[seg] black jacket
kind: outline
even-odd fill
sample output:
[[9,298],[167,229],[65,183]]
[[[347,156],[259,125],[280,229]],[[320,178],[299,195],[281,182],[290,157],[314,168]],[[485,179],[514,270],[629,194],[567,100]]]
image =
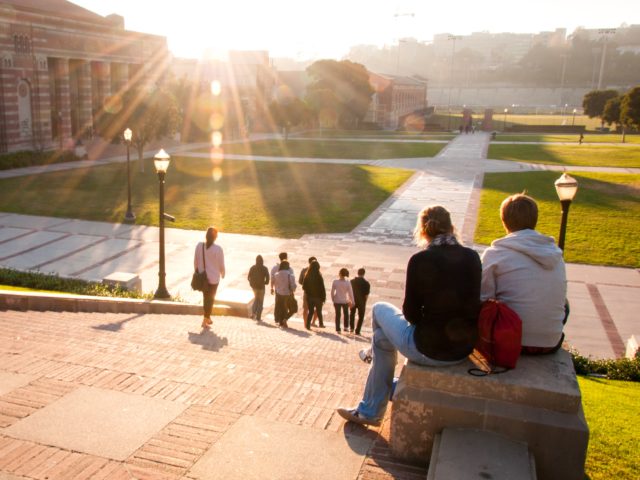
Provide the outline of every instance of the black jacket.
[[481,264],[479,256],[474,250],[458,245],[431,246],[412,256],[407,266],[406,286],[403,312],[406,319],[416,326],[414,337],[418,350],[430,358],[448,361],[462,359],[472,352],[477,339],[477,320],[480,306]]
[[326,291],[322,274],[318,273],[311,272],[305,276],[303,280],[303,290],[305,294],[309,297],[322,300],[322,302],[326,301]]
[[370,284],[364,277],[357,276],[351,280],[351,284],[354,295],[355,305],[365,305],[367,296],[370,294]]
[[256,264],[251,267],[249,271],[248,276],[249,283],[252,289],[260,290],[264,290],[266,285],[268,285],[270,281],[270,275],[268,269],[263,265],[258,265]]

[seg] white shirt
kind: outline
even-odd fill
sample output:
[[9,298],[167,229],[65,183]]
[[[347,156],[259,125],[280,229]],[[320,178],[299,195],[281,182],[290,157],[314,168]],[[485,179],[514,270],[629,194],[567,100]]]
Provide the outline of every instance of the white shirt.
[[278,295],[288,295],[294,292],[296,288],[295,278],[290,270],[280,270],[275,273],[274,278],[273,287],[275,291]]
[[[204,250],[205,254],[207,279],[209,284],[219,284],[221,278],[224,278],[225,274],[225,267],[223,250],[220,246],[213,243],[209,248]],[[205,267],[203,257],[203,248],[204,242],[199,242],[195,249],[194,262],[194,268],[201,272],[205,270]]]
[[342,279],[337,279],[333,281],[332,285],[331,294],[332,302],[338,304],[349,304],[347,303],[355,304],[354,297],[352,287],[350,281],[346,278]]

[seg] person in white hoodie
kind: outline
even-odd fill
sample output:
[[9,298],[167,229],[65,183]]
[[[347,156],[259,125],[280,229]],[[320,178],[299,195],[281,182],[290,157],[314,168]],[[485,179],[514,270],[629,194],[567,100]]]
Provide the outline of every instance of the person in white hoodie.
[[566,274],[562,251],[557,246],[553,238],[535,231],[538,217],[538,208],[534,199],[524,194],[516,194],[505,199],[500,206],[501,219],[507,235],[494,241],[482,256],[482,277],[481,300],[494,299],[503,302],[517,313],[522,321],[522,339],[523,353],[537,354],[552,353],[561,347],[564,336],[562,331],[567,315],[565,310],[566,298]]

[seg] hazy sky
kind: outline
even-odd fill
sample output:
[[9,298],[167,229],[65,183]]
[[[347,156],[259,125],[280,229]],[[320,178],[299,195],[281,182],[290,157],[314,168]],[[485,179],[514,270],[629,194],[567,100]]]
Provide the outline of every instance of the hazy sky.
[[529,0],[453,0],[449,1],[409,0],[402,1],[366,0],[172,0],[73,0],[77,4],[102,15],[117,13],[124,16],[127,29],[167,36],[170,50],[177,56],[199,58],[208,50],[215,56],[222,56],[230,49],[254,49],[269,50],[271,57],[287,56],[301,60],[322,57],[340,58],[348,52],[350,46],[358,44],[396,44],[399,38],[412,37],[423,42],[438,33],[468,34],[475,31],[530,33],[564,27],[569,33],[579,26],[590,28],[618,27],[623,23],[640,25],[640,11],[637,0]]

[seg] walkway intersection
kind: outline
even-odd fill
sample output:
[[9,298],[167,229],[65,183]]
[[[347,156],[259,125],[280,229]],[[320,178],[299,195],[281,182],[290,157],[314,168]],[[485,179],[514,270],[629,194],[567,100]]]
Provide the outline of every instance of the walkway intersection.
[[[346,424],[335,413],[336,407],[356,405],[369,367],[357,359],[357,351],[367,344],[370,330],[363,337],[336,334],[332,328],[333,312],[325,306],[327,330],[305,331],[298,318],[286,332],[272,326],[273,298],[267,295],[267,314],[263,323],[235,317],[216,317],[211,332],[200,332],[197,316],[0,311],[0,480],[19,478],[189,478],[328,478],[343,479],[425,478],[425,470],[395,463],[387,450],[388,421],[377,432]],[[406,261],[416,250],[411,235],[419,209],[436,202],[448,208],[466,244],[472,242],[482,177],[485,171],[520,171],[545,167],[487,160],[488,134],[459,135],[434,159],[352,160],[346,162],[411,168],[416,174],[349,234],[320,234],[288,239],[221,233],[218,242],[224,247],[228,273],[220,289],[247,289],[246,273],[258,253],[263,255],[269,267],[275,263],[279,251],[287,251],[297,274],[312,254],[319,258],[327,284],[342,266],[352,271],[363,265],[372,284],[371,304],[379,299],[402,304]],[[139,274],[146,292],[157,286],[158,233],[157,228],[0,213],[0,266],[45,272],[98,281],[116,270]],[[637,330],[636,313],[640,308],[640,275],[633,269],[568,265],[569,293],[573,313],[567,328],[567,340],[585,354],[604,357],[620,356],[624,341]],[[167,285],[170,292],[188,301],[201,301],[189,288],[194,244],[202,239],[204,232],[167,229]],[[261,161],[284,161],[266,157]]]

